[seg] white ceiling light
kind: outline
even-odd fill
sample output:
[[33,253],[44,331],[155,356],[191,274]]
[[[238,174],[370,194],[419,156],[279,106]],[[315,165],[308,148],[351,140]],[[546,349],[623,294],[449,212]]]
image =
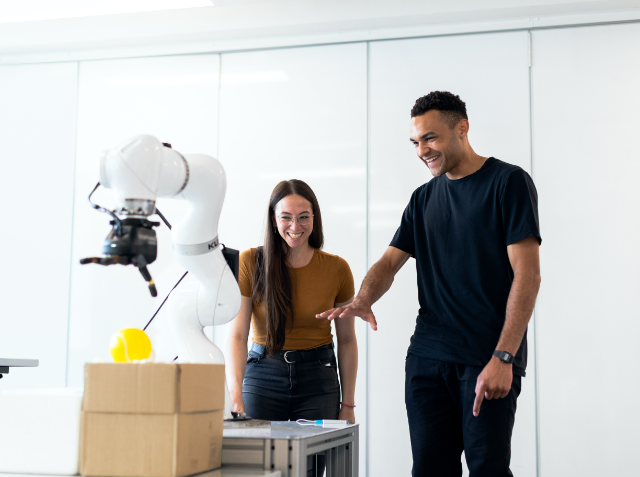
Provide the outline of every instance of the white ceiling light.
[[212,2],[208,0],[54,0],[1,0],[0,5],[0,23],[9,23],[94,16],[165,10],[181,9],[203,7],[212,7]]

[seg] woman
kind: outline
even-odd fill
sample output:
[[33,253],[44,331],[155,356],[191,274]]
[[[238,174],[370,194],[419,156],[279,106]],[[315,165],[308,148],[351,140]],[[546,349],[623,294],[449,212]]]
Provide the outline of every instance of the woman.
[[[229,391],[234,411],[241,411],[254,418],[275,421],[306,419],[343,419],[355,423],[354,398],[357,368],[357,346],[353,317],[334,321],[337,337],[340,380],[339,384],[330,321],[314,317],[327,309],[351,303],[354,295],[354,282],[349,266],[342,258],[321,251],[323,240],[321,213],[315,194],[305,182],[298,180],[281,181],[271,194],[264,246],[244,251],[240,256],[239,283],[242,295],[241,309],[236,319],[232,321],[227,354]],[[252,347],[247,357],[247,342],[251,323],[253,327]]]

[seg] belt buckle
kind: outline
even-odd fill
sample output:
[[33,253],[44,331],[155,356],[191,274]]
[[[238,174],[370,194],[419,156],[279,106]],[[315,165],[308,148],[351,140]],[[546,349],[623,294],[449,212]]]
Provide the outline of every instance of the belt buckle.
[[295,361],[289,361],[287,356],[288,354],[289,353],[293,351],[286,351],[284,354],[284,359],[286,363],[291,364],[295,363]]

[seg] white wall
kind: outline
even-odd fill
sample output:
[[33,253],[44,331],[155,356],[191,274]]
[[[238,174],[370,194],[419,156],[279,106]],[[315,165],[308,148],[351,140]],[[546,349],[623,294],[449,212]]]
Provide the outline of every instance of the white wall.
[[[529,81],[529,40],[527,32],[505,33],[382,42],[370,44],[370,121],[370,263],[374,263],[386,249],[398,226],[401,215],[413,191],[431,178],[431,174],[417,157],[409,139],[410,111],[417,98],[436,90],[452,91],[466,101],[470,124],[469,140],[477,153],[498,158],[530,170]],[[391,290],[374,307],[379,325],[378,332],[370,332],[370,454],[371,476],[398,474],[409,475],[411,471],[411,450],[404,401],[404,361],[418,312],[415,261],[411,259],[399,273]],[[513,439],[512,470],[520,476],[534,477],[536,472],[535,411],[535,347],[531,336],[527,378],[523,379]]]
[[3,171],[0,175],[0,202],[2,206],[2,233],[0,237],[0,249],[3,253],[0,293],[2,312],[0,316],[0,357],[40,359],[38,368],[13,368],[0,382],[0,388],[65,386],[70,259],[76,114],[77,63],[58,63],[42,65],[0,66],[0,131]]
[[640,154],[637,147],[638,127],[637,112],[640,108],[640,24],[535,32],[533,36],[532,94],[533,100],[534,177],[540,194],[540,212],[543,241],[541,252],[543,279],[537,308],[538,334],[540,437],[540,474],[549,477],[573,475],[592,476],[634,474],[637,437],[640,420],[637,398],[640,388],[637,370],[640,365],[640,322],[638,318],[640,303],[640,249],[637,244],[640,233],[640,189],[637,182],[640,175]]

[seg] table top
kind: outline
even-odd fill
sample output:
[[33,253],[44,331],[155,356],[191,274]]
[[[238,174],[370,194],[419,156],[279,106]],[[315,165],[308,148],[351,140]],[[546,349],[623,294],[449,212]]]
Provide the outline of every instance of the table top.
[[35,367],[39,366],[39,360],[35,359],[18,359],[0,358],[0,366],[7,367]]
[[248,424],[252,421],[247,421],[247,428],[237,427],[231,429],[225,428],[222,435],[226,438],[252,438],[291,439],[302,439],[324,435],[340,433],[344,433],[344,431],[358,426],[358,424],[349,424],[343,427],[337,428],[325,428],[315,425],[301,425],[295,422],[289,421],[272,421],[270,426],[266,427],[252,427]]
[[[266,470],[251,468],[247,468],[231,466],[222,466],[221,468],[192,476],[193,477],[281,477],[281,471]],[[0,473],[0,477],[52,477],[48,475],[47,476],[38,474],[22,474]],[[80,477],[76,475],[77,476],[66,476],[69,477]]]

